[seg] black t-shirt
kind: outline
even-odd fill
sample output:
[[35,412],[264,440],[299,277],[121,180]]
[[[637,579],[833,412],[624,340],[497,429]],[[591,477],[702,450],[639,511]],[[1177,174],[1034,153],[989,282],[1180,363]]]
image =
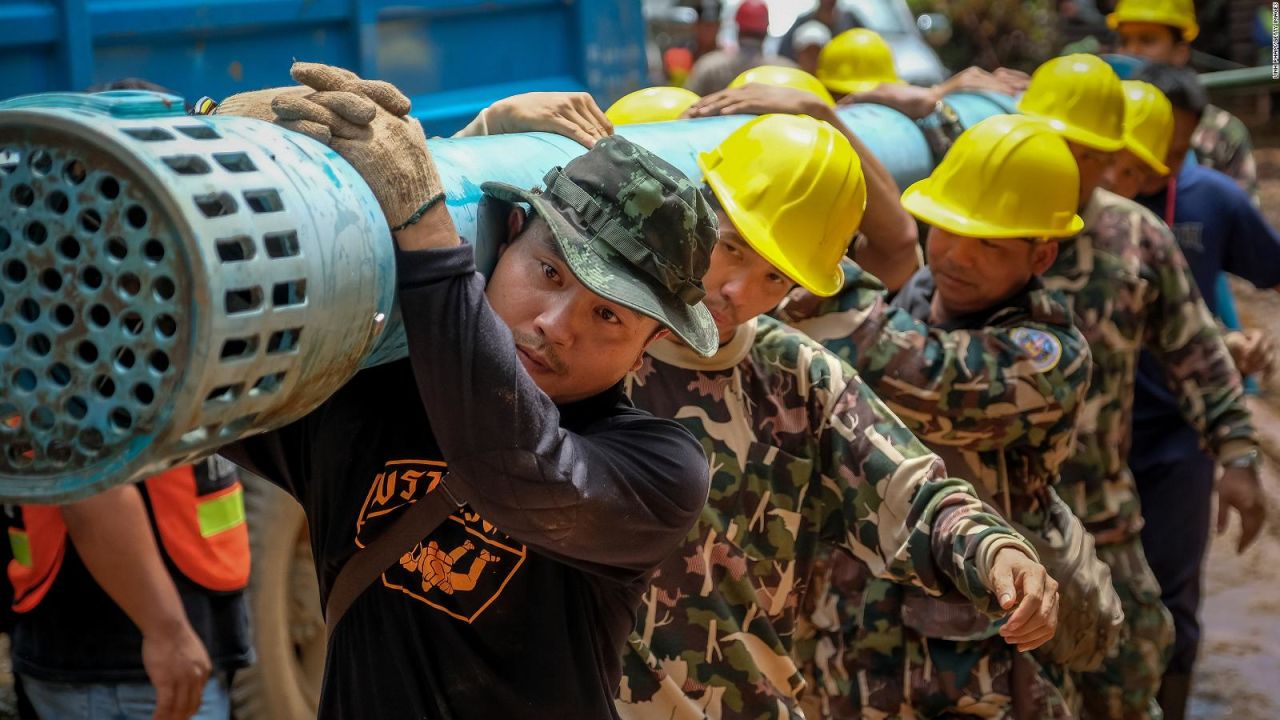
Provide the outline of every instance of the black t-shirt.
[[468,247],[400,255],[401,295],[411,359],[363,371],[317,410],[289,427],[239,443],[224,453],[284,487],[302,503],[309,520],[323,598],[344,562],[366,541],[377,536],[406,506],[431,491],[448,469],[447,485],[472,501],[411,549],[356,600],[335,630],[329,645],[320,711],[321,718],[431,718],[435,719],[612,718],[621,649],[634,624],[636,606],[650,573],[692,525],[707,495],[706,460],[695,440],[678,425],[634,409],[617,387],[578,403],[557,407],[536,388],[518,363],[509,332],[489,309]]

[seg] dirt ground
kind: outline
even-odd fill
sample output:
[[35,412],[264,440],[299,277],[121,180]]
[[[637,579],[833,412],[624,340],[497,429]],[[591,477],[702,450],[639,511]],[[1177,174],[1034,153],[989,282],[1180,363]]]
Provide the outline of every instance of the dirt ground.
[[[1203,643],[1195,682],[1191,716],[1197,720],[1228,718],[1244,720],[1269,720],[1280,717],[1280,379],[1272,378],[1252,404],[1269,463],[1264,474],[1270,509],[1269,524],[1258,542],[1241,556],[1234,550],[1237,527],[1215,540],[1207,558]],[[1271,290],[1259,291],[1243,283],[1233,283],[1243,325],[1262,328],[1280,339],[1280,294]],[[1261,202],[1273,226],[1280,227],[1280,139],[1273,138],[1255,152],[1261,183]]]

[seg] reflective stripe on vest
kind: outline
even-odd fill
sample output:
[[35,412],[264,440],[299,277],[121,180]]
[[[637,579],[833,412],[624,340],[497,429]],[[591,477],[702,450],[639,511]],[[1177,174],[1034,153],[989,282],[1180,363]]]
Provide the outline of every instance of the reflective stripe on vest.
[[[247,587],[250,573],[249,543],[242,489],[233,466],[217,457],[193,466],[182,466],[149,478],[140,486],[149,500],[157,537],[165,552],[182,574],[200,586],[215,592],[239,591]],[[17,612],[28,612],[36,607],[47,594],[61,568],[67,545],[67,529],[57,506],[23,505],[20,510],[21,527],[9,528],[9,538],[14,557],[9,563],[8,574],[14,589],[13,609]]]
[[241,590],[247,586],[250,572],[249,545],[242,488],[229,464],[217,457],[194,466],[181,466],[147,479],[145,489],[151,503],[158,536],[167,554],[186,577],[209,590],[227,592]]

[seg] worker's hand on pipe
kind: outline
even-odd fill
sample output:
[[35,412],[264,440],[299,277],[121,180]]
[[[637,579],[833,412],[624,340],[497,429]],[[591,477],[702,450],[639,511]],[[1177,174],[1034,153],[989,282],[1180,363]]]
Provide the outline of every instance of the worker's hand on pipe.
[[418,220],[426,209],[443,197],[443,187],[437,170],[427,148],[426,139],[420,124],[408,115],[409,100],[391,84],[363,80],[346,70],[307,63],[295,63],[292,75],[312,90],[311,95],[279,97],[273,105],[278,124],[320,140],[327,133],[328,144],[360,173],[378,200],[391,227],[396,229]]
[[715,92],[700,99],[684,112],[684,117],[692,118],[738,114],[764,114],[773,113],[805,115],[826,119],[830,113],[830,107],[818,97],[809,92],[793,88],[753,83],[747,85]]
[[990,92],[1009,95],[1015,95],[1020,91],[1017,79],[1009,74],[1017,71],[1011,71],[997,75],[977,67],[969,67],[954,75],[941,83],[934,88],[940,97],[956,92]]
[[838,105],[844,106],[862,103],[878,104],[889,107],[900,112],[914,120],[922,119],[934,112],[941,97],[937,88],[927,88],[895,83],[883,83],[870,90],[847,95],[839,100]]
[[1010,68],[1001,67],[992,72],[995,78],[1006,84],[1010,90],[1009,94],[1016,95],[1025,92],[1030,82],[1030,75],[1022,71]]
[[581,92],[532,92],[513,96],[497,101],[483,111],[481,117],[484,134],[491,135],[531,132],[546,132],[562,135],[590,148],[598,141],[613,134],[615,129],[591,95]]
[[212,114],[253,118],[272,123],[275,118],[272,106],[273,101],[278,97],[287,96],[300,96],[314,92],[309,88],[301,85],[271,88],[240,93],[229,96],[218,103]]
[[997,552],[990,571],[989,584],[1002,610],[1010,612],[999,632],[1007,644],[1016,646],[1020,652],[1032,650],[1049,641],[1056,631],[1058,615],[1058,584],[1041,564],[1017,547],[1007,546]]

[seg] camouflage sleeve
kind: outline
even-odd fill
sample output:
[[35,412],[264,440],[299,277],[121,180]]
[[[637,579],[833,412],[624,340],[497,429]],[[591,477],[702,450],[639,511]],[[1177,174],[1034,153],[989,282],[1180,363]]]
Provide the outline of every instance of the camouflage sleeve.
[[1200,434],[1206,447],[1220,460],[1230,460],[1257,446],[1257,435],[1244,399],[1241,380],[1222,338],[1221,332],[1204,303],[1185,259],[1170,230],[1152,216],[1144,213],[1140,224],[1141,240],[1146,262],[1143,271],[1157,292],[1145,344],[1162,363],[1183,416]]
[[[840,307],[827,307],[831,312],[800,321],[797,308],[787,308],[792,324],[846,360],[916,435],[930,444],[960,446],[972,452],[1008,448],[1027,442],[1041,443],[1044,433],[1061,433],[1061,423],[1068,422],[1087,390],[1090,368],[1089,346],[1064,313],[1063,328],[1030,321],[1014,327],[988,327],[976,330],[943,331],[929,326],[888,303],[886,294],[857,265],[845,264],[846,288],[839,297]],[[1042,293],[1037,301],[1049,302]]]
[[934,596],[956,590],[983,612],[996,613],[999,606],[985,584],[991,559],[999,548],[1014,545],[1035,558],[1035,551],[1007,524],[982,504],[967,481],[947,477],[941,460],[927,450],[854,373],[849,372],[847,386],[832,399],[820,437],[817,474],[821,482],[822,536],[847,550],[883,578],[916,585]]
[[1211,105],[1206,110],[1201,122],[1193,133],[1192,146],[1199,161],[1206,166],[1217,170],[1231,177],[1249,195],[1255,206],[1259,205],[1257,168],[1249,130],[1241,120],[1230,112]]

